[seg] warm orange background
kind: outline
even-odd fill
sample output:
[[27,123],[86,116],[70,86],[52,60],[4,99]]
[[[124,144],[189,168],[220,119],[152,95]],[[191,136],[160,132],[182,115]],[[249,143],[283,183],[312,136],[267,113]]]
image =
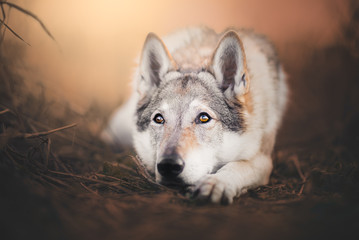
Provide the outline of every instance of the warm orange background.
[[[181,27],[196,25],[206,25],[220,31],[230,26],[253,28],[257,31],[267,34],[277,45],[281,56],[288,54],[299,57],[303,49],[296,49],[296,43],[307,44],[309,48],[325,46],[338,39],[341,23],[348,21],[347,17],[348,5],[346,1],[322,0],[269,0],[183,0],[179,1],[159,0],[152,1],[140,0],[106,0],[102,1],[86,0],[35,0],[31,1],[19,0],[13,2],[35,13],[47,26],[55,37],[61,49],[47,37],[40,27],[38,23],[13,9],[10,13],[9,25],[29,43],[32,47],[25,47],[26,51],[23,62],[26,68],[26,73],[27,78],[44,82],[53,96],[70,99],[77,105],[85,108],[93,99],[109,106],[113,106],[128,95],[132,72],[135,65],[134,60],[141,48],[147,33],[152,31],[161,36]],[[18,41],[8,32],[7,39]]]

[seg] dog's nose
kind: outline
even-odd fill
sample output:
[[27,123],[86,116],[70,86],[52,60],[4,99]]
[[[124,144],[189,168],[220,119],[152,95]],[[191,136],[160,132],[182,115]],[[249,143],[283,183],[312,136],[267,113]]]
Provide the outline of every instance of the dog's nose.
[[180,157],[176,156],[169,156],[171,157],[166,157],[159,163],[157,165],[158,172],[164,177],[167,178],[174,178],[178,176],[183,170],[184,166],[185,165],[183,160]]

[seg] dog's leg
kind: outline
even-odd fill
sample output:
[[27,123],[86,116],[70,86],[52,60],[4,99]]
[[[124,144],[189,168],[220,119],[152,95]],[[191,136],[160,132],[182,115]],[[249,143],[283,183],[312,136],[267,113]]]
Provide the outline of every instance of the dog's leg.
[[270,174],[272,170],[272,160],[270,157],[263,154],[257,154],[252,160],[242,160],[228,163],[225,165],[214,174],[207,175],[199,180],[195,186],[194,195],[197,198],[203,200],[208,200],[215,203],[229,204],[233,202],[233,198],[247,191],[247,189],[268,183]]

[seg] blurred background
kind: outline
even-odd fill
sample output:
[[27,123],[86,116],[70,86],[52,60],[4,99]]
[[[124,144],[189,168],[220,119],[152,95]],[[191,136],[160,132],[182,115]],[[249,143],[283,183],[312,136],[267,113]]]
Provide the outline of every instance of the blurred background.
[[209,26],[219,32],[228,27],[252,28],[256,31],[267,35],[276,45],[282,59],[290,59],[296,62],[292,65],[300,68],[308,55],[313,49],[326,47],[341,39],[343,34],[342,29],[351,19],[351,2],[335,0],[273,0],[269,1],[261,0],[185,0],[181,1],[163,0],[107,0],[103,1],[85,0],[31,0],[13,0],[13,2],[36,14],[45,24],[55,37],[57,44],[48,37],[37,22],[14,9],[9,12],[7,19],[8,25],[32,46],[27,46],[8,32],[5,40],[25,50],[21,54],[23,74],[29,81],[40,81],[46,86],[48,95],[58,98],[65,98],[80,111],[84,111],[94,100],[102,106],[112,108],[121,102],[129,95],[132,72],[135,66],[135,58],[139,53],[148,32],[156,32],[160,37],[182,27],[201,25]]

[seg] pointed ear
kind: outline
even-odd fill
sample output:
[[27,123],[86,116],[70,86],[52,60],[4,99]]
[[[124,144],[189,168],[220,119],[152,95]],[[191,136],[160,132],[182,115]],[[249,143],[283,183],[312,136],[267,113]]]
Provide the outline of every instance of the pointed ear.
[[144,44],[143,48],[139,67],[141,78],[138,87],[139,92],[144,94],[154,88],[159,86],[165,74],[170,71],[176,69],[176,66],[173,60],[164,44],[158,36],[153,33],[149,33]]
[[211,66],[219,87],[224,93],[228,98],[240,96],[248,92],[249,88],[249,80],[247,70],[246,59],[244,50],[242,42],[239,37],[237,33],[233,31],[229,31],[223,36],[218,45],[212,57],[212,64]]

